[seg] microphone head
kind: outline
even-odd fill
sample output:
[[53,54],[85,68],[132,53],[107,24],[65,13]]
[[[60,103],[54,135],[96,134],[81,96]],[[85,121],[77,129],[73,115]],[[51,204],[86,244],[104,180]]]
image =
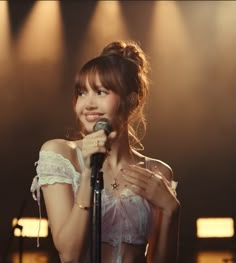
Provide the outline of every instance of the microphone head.
[[102,118],[98,120],[95,124],[93,128],[94,133],[95,132],[99,130],[104,130],[107,136],[108,135],[112,132],[112,129],[113,131],[112,126],[110,122],[107,118]]

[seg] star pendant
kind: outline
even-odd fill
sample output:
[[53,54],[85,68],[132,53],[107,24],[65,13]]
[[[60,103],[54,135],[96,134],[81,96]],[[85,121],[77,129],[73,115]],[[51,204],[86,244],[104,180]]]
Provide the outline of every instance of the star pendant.
[[112,190],[117,190],[119,186],[119,183],[118,185],[115,179],[114,178],[114,183],[111,184],[112,188]]

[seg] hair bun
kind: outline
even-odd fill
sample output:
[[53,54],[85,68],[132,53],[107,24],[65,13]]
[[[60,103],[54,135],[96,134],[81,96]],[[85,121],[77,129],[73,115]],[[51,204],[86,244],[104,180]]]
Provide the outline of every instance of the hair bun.
[[134,63],[138,66],[139,66],[142,71],[146,73],[148,72],[148,63],[145,55],[143,51],[137,43],[133,41],[117,41],[109,44],[104,48],[101,54],[102,55],[117,55],[123,57],[123,58],[133,62]]

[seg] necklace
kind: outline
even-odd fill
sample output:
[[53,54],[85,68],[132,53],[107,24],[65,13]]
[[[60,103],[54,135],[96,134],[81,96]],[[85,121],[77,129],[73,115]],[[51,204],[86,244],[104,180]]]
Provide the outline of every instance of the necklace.
[[114,178],[114,182],[111,184],[112,188],[112,190],[118,190],[119,186],[119,184],[117,182],[116,178]]
[[[117,178],[119,175],[119,171],[113,178],[113,183],[110,184],[112,188],[112,190],[119,190],[119,186],[121,185],[117,182]],[[131,154],[131,163],[134,163],[134,159],[132,153]]]

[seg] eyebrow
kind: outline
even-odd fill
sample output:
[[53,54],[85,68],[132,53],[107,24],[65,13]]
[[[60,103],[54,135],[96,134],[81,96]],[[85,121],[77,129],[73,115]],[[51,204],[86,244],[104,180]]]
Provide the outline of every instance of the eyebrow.
[[93,85],[93,87],[92,88],[96,90],[100,88],[108,89],[103,85],[102,84],[98,85],[95,85],[97,84]]

